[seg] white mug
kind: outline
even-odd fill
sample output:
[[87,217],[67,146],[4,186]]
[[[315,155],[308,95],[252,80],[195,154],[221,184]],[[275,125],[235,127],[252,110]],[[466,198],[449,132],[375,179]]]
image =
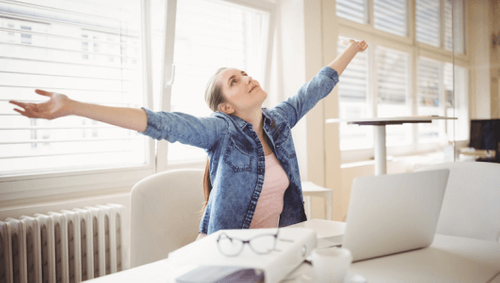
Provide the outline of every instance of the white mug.
[[351,253],[348,249],[342,248],[332,247],[330,248],[316,249],[312,251],[312,263],[315,275],[318,283],[344,283],[345,278],[348,270],[353,259]]

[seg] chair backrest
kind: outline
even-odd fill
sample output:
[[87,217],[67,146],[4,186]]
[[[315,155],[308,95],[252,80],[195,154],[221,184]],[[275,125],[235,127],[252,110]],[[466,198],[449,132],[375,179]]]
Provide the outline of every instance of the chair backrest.
[[138,182],[133,188],[131,194],[131,267],[134,267],[166,258],[168,253],[196,240],[203,200],[202,181],[204,170],[196,169],[185,169],[162,172],[148,177]]
[[450,235],[480,239],[491,241],[500,241],[500,164],[479,162],[456,162],[429,166],[422,169],[423,170],[450,169],[450,173],[441,211],[436,233]]

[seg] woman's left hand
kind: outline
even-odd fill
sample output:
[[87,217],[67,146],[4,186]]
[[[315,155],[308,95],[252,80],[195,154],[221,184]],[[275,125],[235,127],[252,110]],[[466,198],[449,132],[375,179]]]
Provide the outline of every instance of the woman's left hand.
[[351,39],[347,40],[343,40],[342,43],[347,46],[354,46],[357,48],[357,52],[362,52],[368,48],[368,45],[364,40],[360,41],[355,41],[354,39]]
[[13,110],[24,116],[30,118],[39,118],[51,120],[60,117],[66,116],[71,114],[68,110],[68,106],[70,103],[70,99],[66,95],[53,92],[43,91],[45,90],[36,89],[35,92],[40,95],[50,98],[50,99],[44,102],[38,103],[26,103],[18,101],[10,101],[8,102],[15,105],[23,109],[15,109]]

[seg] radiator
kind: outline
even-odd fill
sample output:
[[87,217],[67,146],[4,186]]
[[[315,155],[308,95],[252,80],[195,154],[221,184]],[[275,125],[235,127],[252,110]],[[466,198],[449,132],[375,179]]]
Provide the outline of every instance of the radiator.
[[65,282],[75,283],[113,273],[124,269],[126,261],[122,243],[124,238],[122,231],[124,219],[124,206],[114,204],[93,206],[81,209],[65,210],[30,216],[23,216],[18,219],[7,218],[4,222],[0,221],[0,282],[17,282],[21,283],[42,282],[54,283]]

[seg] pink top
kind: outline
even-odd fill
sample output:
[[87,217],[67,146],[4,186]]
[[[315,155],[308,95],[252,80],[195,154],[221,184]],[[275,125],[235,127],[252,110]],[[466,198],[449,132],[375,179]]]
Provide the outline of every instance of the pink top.
[[[262,189],[254,214],[250,227],[251,229],[258,228],[277,228],[279,224],[279,217],[283,209],[283,199],[285,190],[289,187],[289,179],[274,154],[269,155],[265,156],[265,172],[264,183]],[[200,233],[197,238],[198,240],[206,236],[206,234]]]
[[265,156],[265,176],[262,189],[254,214],[250,227],[251,229],[256,228],[274,228],[278,227],[279,221],[279,217],[283,209],[283,198],[285,190],[289,187],[289,179],[274,154],[269,155]]

